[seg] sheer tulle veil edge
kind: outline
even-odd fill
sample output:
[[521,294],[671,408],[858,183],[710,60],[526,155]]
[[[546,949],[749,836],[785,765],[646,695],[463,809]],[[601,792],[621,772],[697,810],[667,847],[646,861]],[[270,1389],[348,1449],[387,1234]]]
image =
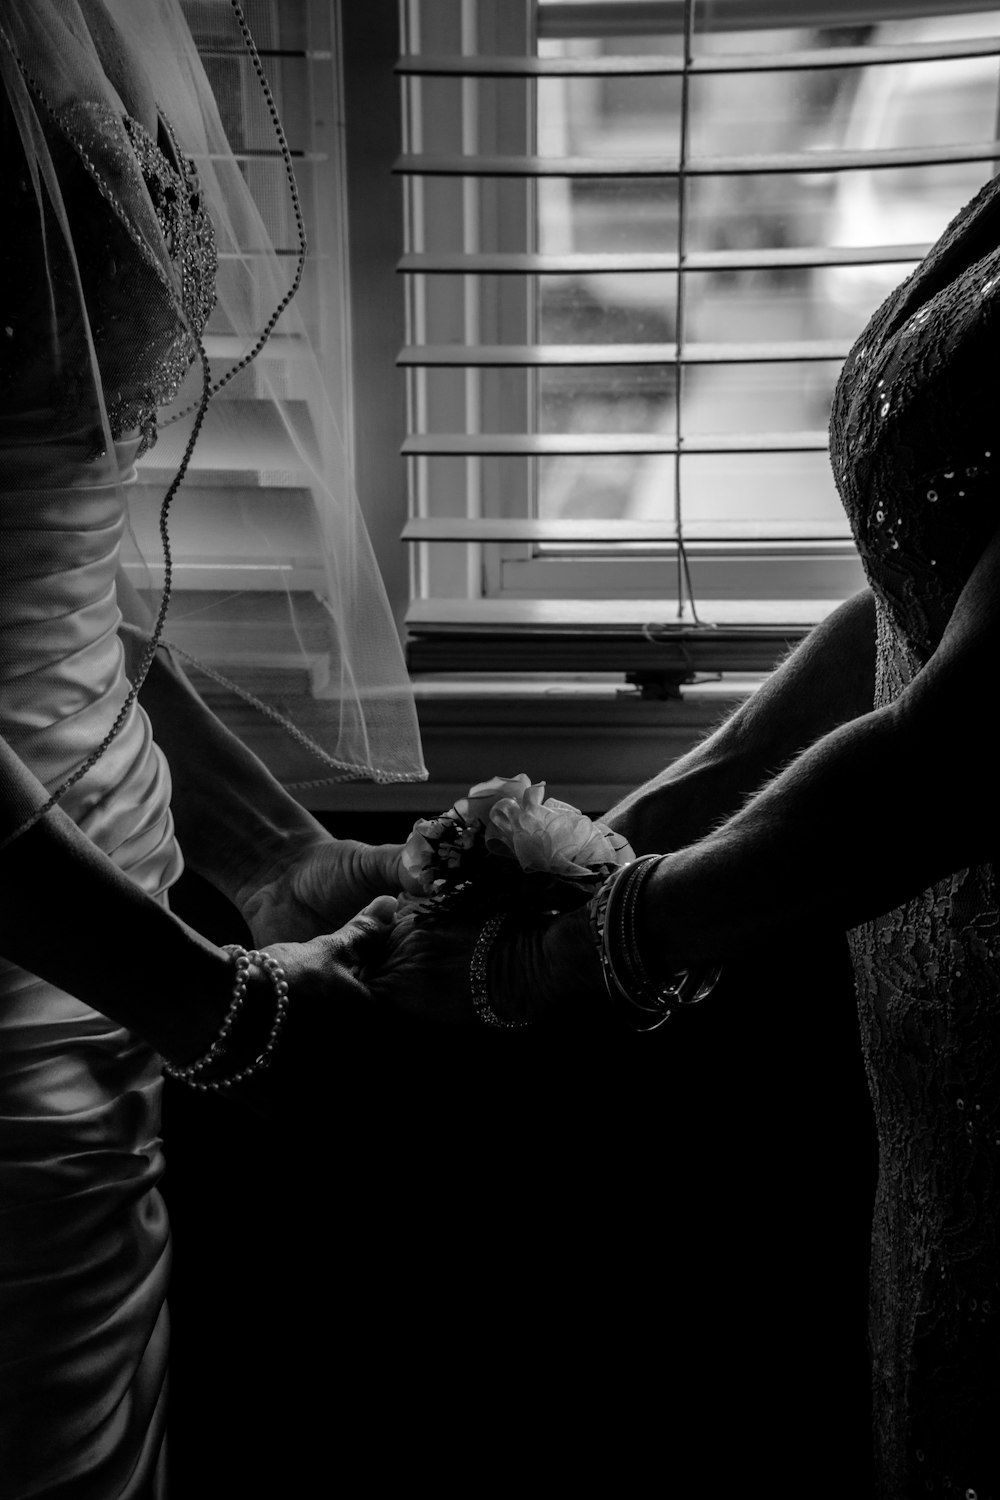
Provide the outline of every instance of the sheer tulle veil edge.
[[[133,494],[116,448],[125,412],[139,412],[150,395],[136,384],[151,340],[177,375],[138,424],[163,499],[159,558],[143,535],[143,560],[134,546],[126,559],[134,581],[150,582],[151,622],[158,611],[161,578],[170,584],[170,512],[204,505],[207,526],[235,558],[248,553],[274,558],[276,633],[301,657],[301,672],[273,672],[275,691],[269,693],[267,664],[249,680],[228,668],[225,644],[212,658],[214,688],[262,711],[293,748],[281,758],[286,781],[424,780],[417,719],[399,637],[355,492],[345,437],[347,401],[330,376],[344,361],[319,358],[291,292],[298,276],[295,256],[278,255],[230,142],[179,0],[0,0],[0,63],[6,100],[4,153],[9,163],[4,190],[23,194],[20,210],[37,221],[31,293],[22,305],[12,293],[0,339],[0,502],[76,471],[87,485],[121,485],[123,497]],[[127,67],[112,81],[93,26],[102,9],[143,65],[167,137],[194,163],[213,225],[219,266],[210,330],[216,337],[211,360],[185,313],[180,284],[186,268],[172,257],[125,125],[132,116]],[[250,394],[254,426],[271,433],[283,459],[280,483],[312,543],[313,574],[307,590],[286,584],[281,537],[267,535],[281,508],[261,504],[259,494],[214,491],[198,475],[198,454],[210,443],[220,452],[244,442]],[[133,256],[142,287],[117,342],[110,341],[88,279],[80,196],[89,191]],[[196,639],[239,637],[238,586],[185,595],[185,607],[201,615]],[[263,72],[239,9],[228,0],[212,0],[221,44],[242,58],[268,98]],[[296,351],[294,360],[256,359],[264,334],[275,331]],[[162,634],[186,643],[185,613],[167,609]],[[18,282],[19,266],[7,263],[6,276]],[[288,182],[289,201],[298,217],[293,180]],[[283,142],[275,117],[275,151]],[[290,693],[289,678],[306,686]]]

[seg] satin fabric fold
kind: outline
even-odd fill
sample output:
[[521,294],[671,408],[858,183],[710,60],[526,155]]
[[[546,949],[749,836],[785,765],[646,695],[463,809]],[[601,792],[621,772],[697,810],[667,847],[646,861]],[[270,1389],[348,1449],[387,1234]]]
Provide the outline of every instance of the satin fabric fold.
[[[160,1136],[161,1061],[148,1047],[113,1021],[35,976],[0,961],[0,1500],[145,1500],[160,1493],[163,1473],[169,1235],[165,1210],[156,1186],[164,1166]],[[0,733],[50,791],[92,752],[110,729],[128,692],[115,583],[125,512],[121,484],[90,485],[81,466],[67,483],[3,492],[0,522]],[[170,775],[141,708],[135,704],[109,748],[62,800],[62,807],[95,844],[152,897],[161,900],[182,866],[169,811]],[[136,443],[117,444],[119,467],[127,475]],[[52,920],[57,941],[59,892],[52,890]]]

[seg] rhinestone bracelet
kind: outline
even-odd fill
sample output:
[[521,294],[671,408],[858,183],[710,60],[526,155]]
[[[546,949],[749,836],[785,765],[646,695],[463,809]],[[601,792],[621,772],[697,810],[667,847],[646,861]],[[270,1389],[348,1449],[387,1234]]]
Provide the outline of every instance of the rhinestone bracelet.
[[507,1029],[517,1029],[530,1025],[530,1022],[505,1020],[498,1016],[490,1004],[487,989],[487,972],[489,955],[496,937],[507,919],[507,912],[500,912],[487,919],[476,942],[470,962],[470,984],[473,1008],[480,1021],[490,1026]]
[[[271,955],[262,951],[245,949],[239,945],[231,944],[224,949],[233,957],[235,969],[233,995],[218,1034],[206,1053],[190,1065],[181,1067],[165,1062],[163,1072],[167,1076],[202,1092],[222,1090],[244,1081],[268,1066],[286,1018],[288,1006],[288,984],[284,967]],[[234,1073],[220,1078],[204,1079],[198,1078],[224,1051],[228,1035],[244,1003],[251,969],[255,962],[262,966],[274,990],[276,1004],[271,1026],[263,1049],[253,1061]]]

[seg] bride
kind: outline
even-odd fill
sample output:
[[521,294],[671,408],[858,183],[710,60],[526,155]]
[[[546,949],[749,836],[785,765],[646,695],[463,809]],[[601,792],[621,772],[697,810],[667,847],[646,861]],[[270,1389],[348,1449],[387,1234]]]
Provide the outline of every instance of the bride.
[[[383,941],[399,881],[399,848],[334,840],[205,709],[158,638],[119,568],[133,460],[156,440],[157,413],[203,354],[201,335],[217,294],[215,184],[226,175],[230,209],[244,188],[233,159],[192,162],[182,122],[157,107],[169,67],[186,58],[195,115],[213,110],[177,0],[0,0],[3,310],[0,328],[0,1028],[0,1485],[4,1497],[149,1497],[163,1493],[169,1232],[157,1184],[163,1165],[158,1127],[163,1063],[195,1087],[272,1100],[309,1060],[311,1015],[334,1000],[367,999],[357,968]],[[170,914],[166,894],[180,870],[184,858],[237,904],[258,949],[218,949]],[[166,500],[180,481],[210,395],[206,375],[187,453]]]

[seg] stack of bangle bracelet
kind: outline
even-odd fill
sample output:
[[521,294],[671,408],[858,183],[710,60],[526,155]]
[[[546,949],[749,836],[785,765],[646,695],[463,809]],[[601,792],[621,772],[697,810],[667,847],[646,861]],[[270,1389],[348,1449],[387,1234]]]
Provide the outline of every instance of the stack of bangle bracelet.
[[[232,944],[225,949],[234,959],[235,975],[232,997],[218,1034],[205,1054],[194,1062],[181,1067],[165,1062],[163,1072],[169,1077],[202,1092],[219,1091],[240,1083],[260,1072],[269,1065],[285,1020],[288,1006],[288,986],[285,971],[280,963],[270,954]],[[230,1032],[243,1006],[252,967],[255,963],[261,965],[271,983],[275,996],[275,1012],[267,1039],[262,1050],[253,1061],[233,1073],[219,1077],[202,1077],[224,1054]]]
[[721,972],[719,968],[676,971],[666,983],[656,984],[650,978],[643,964],[637,941],[637,916],[642,887],[662,856],[654,854],[644,856],[614,872],[591,899],[589,911],[591,931],[600,962],[606,991],[613,1006],[632,1028],[641,1031],[653,1030],[668,1019],[675,1007],[697,1003],[712,992]]

